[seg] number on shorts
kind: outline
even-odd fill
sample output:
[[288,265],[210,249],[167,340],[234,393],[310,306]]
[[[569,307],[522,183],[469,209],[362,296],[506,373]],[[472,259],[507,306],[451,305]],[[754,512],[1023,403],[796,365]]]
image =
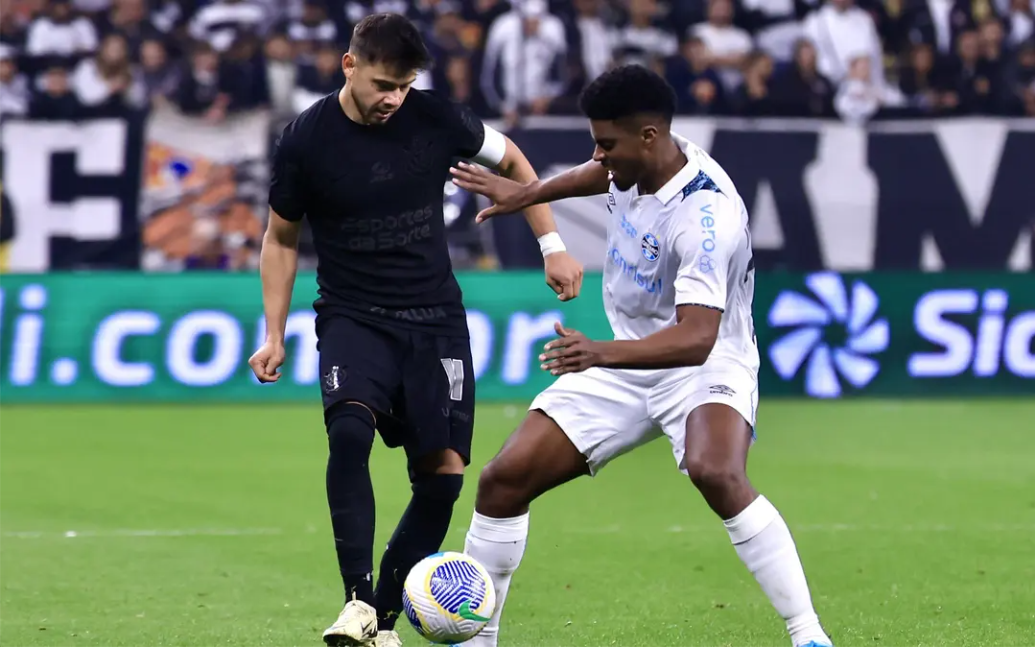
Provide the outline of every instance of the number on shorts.
[[462,360],[458,359],[444,358],[440,360],[445,371],[449,385],[449,396],[452,401],[461,401],[463,396],[464,368]]

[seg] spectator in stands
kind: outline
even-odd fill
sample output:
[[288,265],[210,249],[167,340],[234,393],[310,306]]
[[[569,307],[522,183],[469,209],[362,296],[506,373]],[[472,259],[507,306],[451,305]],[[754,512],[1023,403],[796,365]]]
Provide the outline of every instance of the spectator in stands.
[[790,61],[796,56],[799,50],[798,43],[803,35],[802,19],[808,11],[808,0],[741,0],[742,9],[737,12],[738,22],[746,31],[754,35],[754,39],[758,48],[764,51],[778,63]]
[[472,67],[470,58],[463,56],[451,56],[445,66],[445,75],[450,94],[452,100],[466,104],[472,104],[474,97],[474,83]]
[[702,39],[695,36],[684,40],[681,46],[681,55],[669,59],[666,63],[666,78],[676,91],[677,101],[677,111],[682,114],[705,115],[719,114],[726,111],[726,91],[716,70],[712,68],[707,48]]
[[92,20],[97,19],[101,19],[104,13],[109,10],[112,4],[112,0],[73,0],[74,7],[80,14],[86,16]]
[[230,48],[223,54],[219,73],[221,90],[229,95],[227,110],[231,112],[253,109],[269,105],[269,90],[267,84],[267,70],[260,39],[249,31],[243,30],[238,33],[237,38]]
[[953,85],[950,73],[942,62],[935,57],[933,45],[919,41],[911,47],[900,75],[900,85],[907,102],[915,114],[922,116],[932,116],[942,112],[954,110],[958,102],[958,98],[952,90]]
[[47,12],[32,21],[27,34],[26,53],[32,57],[47,57],[51,62],[56,57],[63,57],[63,65],[70,65],[96,50],[98,43],[97,33],[93,24],[86,18],[76,16],[69,0],[50,0],[47,4]]
[[314,54],[318,46],[323,43],[336,43],[338,34],[336,25],[328,16],[327,9],[323,0],[305,0],[300,18],[291,22],[287,30],[287,35],[295,44],[297,55],[304,60],[310,59]]
[[1035,116],[1035,37],[1020,46],[1017,51],[1015,64],[1008,93],[1008,108],[1011,115]]
[[74,120],[79,118],[83,112],[82,106],[71,89],[68,72],[63,57],[58,57],[46,65],[39,79],[39,88],[34,92],[30,101],[29,112],[29,118],[44,120]]
[[849,73],[839,86],[834,102],[835,110],[845,122],[854,125],[863,125],[876,116],[883,108],[896,108],[906,104],[901,92],[881,81],[876,81],[872,72],[872,57],[869,52],[860,52],[854,56],[849,55]]
[[974,30],[961,31],[957,41],[957,57],[953,64],[953,76],[956,84],[954,89],[959,99],[956,114],[995,114],[1001,109],[999,98],[1003,90],[999,80],[994,74],[995,70],[981,55],[980,42],[978,32]]
[[189,115],[202,115],[211,122],[218,122],[224,119],[231,99],[221,84],[219,58],[214,48],[206,42],[198,42],[194,47],[190,56],[189,68],[181,78],[176,97],[176,103],[183,112]]
[[602,0],[573,0],[576,13],[569,40],[577,66],[573,76],[576,80],[572,88],[578,91],[611,67],[614,51],[614,32],[605,19]]
[[855,0],[827,0],[821,8],[807,16],[804,25],[805,34],[818,51],[818,71],[836,86],[847,78],[852,62],[861,52],[871,57],[866,72],[872,83],[882,85],[884,80],[883,67],[883,49],[872,16],[855,5]]
[[151,0],[150,4],[151,8],[150,15],[150,19],[153,25],[162,33],[171,35],[175,31],[182,31],[185,26],[185,22],[187,17],[185,8],[181,5],[182,0]]
[[933,45],[938,55],[942,57],[951,57],[955,49],[954,44],[963,30],[972,30],[975,26],[970,0],[916,0],[907,7],[902,19],[906,26],[910,42],[923,42]]
[[100,20],[102,34],[115,33],[121,34],[127,41],[131,59],[137,60],[143,41],[149,38],[156,38],[160,36],[160,32],[151,22],[148,15],[145,0],[115,0],[110,10],[105,17]]
[[629,0],[628,8],[629,18],[627,23],[617,31],[614,44],[614,57],[617,64],[639,64],[653,69],[660,74],[664,74],[664,60],[677,54],[679,49],[679,41],[675,34],[669,31],[662,19],[662,11],[655,0]]
[[15,11],[5,6],[3,11],[0,11],[0,42],[12,48],[12,51],[20,51],[24,49],[27,37],[27,31],[31,16],[27,11]]
[[833,116],[834,86],[817,70],[817,52],[811,42],[806,39],[800,39],[795,46],[792,66],[786,68],[776,75],[772,84],[773,109],[776,114],[793,117],[810,117],[819,118]]
[[31,95],[29,89],[27,78],[19,73],[13,47],[5,44],[0,44],[0,119],[7,116],[22,116],[27,114]]
[[218,52],[223,52],[229,49],[237,39],[241,32],[261,33],[267,20],[267,14],[263,5],[245,0],[216,0],[196,12],[190,24],[190,34],[194,39],[207,42]]
[[147,39],[142,42],[140,52],[141,76],[146,96],[152,105],[162,105],[171,98],[175,96],[180,79],[180,73],[176,66],[170,61],[166,47],[161,39]]
[[[748,63],[748,57],[754,46],[751,36],[745,31],[733,25],[734,9],[732,0],[708,0],[707,21],[693,26],[691,30],[692,35],[701,38],[708,50],[712,65],[718,72],[727,90],[734,90],[741,81],[741,69]],[[755,63],[759,62],[758,57],[754,57]]]
[[345,81],[341,65],[341,53],[333,43],[322,43],[317,51],[312,63],[302,63],[299,67],[297,86],[294,93],[293,105],[296,112],[301,112],[324,96],[341,88]]
[[463,20],[459,6],[452,2],[437,2],[425,41],[434,60],[438,63],[423,80],[430,88],[437,89],[456,97],[458,92],[469,100],[471,96],[471,79],[470,60],[479,44],[478,34],[471,32],[469,23]]
[[1011,47],[1015,47],[1035,36],[1035,0],[1000,0],[1010,4],[1002,12],[1008,26],[1008,41]]
[[510,5],[510,0],[471,0],[469,8],[465,16],[467,19],[481,25],[485,34],[493,22],[502,15],[513,9]]
[[776,105],[771,90],[771,83],[774,70],[774,63],[771,57],[760,49],[749,54],[744,65],[743,82],[736,90],[731,98],[731,102],[737,114],[754,117],[776,114]]
[[[527,109],[534,114],[546,114],[552,100],[562,94],[564,86],[556,77],[556,72],[563,60],[567,50],[567,45],[563,23],[555,16],[548,13],[545,0],[520,0],[518,8],[499,17],[490,27],[485,45],[481,82],[482,90],[492,105],[496,106],[509,124],[517,123],[520,109]],[[497,66],[502,82],[502,97],[496,89]]]
[[298,77],[298,68],[294,51],[294,45],[285,34],[274,34],[267,39],[265,46],[266,76],[271,106],[276,121],[295,115],[294,100],[295,89]]
[[126,39],[118,33],[109,33],[101,42],[100,48],[95,56],[81,61],[75,69],[72,79],[72,86],[80,103],[96,112],[114,112],[121,109],[142,107],[146,101],[146,91],[139,73],[132,69]]

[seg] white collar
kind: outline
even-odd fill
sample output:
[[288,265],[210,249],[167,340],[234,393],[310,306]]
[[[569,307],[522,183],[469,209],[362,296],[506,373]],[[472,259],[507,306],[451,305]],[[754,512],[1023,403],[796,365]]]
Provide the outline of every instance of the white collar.
[[693,153],[694,145],[679,135],[671,132],[671,137],[678,147],[687,156],[687,163],[663,186],[653,195],[663,204],[669,204],[676,196],[681,194],[683,188],[689,184],[697,175],[701,171],[700,166],[697,162]]

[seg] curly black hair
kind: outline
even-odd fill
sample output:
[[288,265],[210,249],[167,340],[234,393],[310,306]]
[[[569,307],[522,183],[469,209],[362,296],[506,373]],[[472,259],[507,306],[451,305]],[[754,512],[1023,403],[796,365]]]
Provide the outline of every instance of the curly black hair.
[[591,120],[617,120],[643,114],[657,115],[670,123],[676,108],[676,93],[663,77],[641,65],[624,65],[612,69],[599,76],[583,90],[579,99],[580,110]]
[[403,71],[426,70],[432,65],[432,59],[417,26],[402,15],[386,13],[368,15],[360,21],[354,29],[349,50],[368,63],[382,63]]

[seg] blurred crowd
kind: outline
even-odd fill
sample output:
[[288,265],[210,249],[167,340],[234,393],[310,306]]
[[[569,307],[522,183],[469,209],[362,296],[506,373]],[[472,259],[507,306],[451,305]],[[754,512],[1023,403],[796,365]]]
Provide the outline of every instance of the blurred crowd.
[[168,103],[187,113],[217,122],[232,112],[267,105],[278,117],[289,118],[343,82],[339,61],[355,23],[371,12],[404,12],[422,27],[437,65],[419,78],[418,86],[443,91],[489,118],[501,117],[512,124],[528,114],[577,114],[577,96],[582,87],[613,64],[636,62],[651,66],[669,79],[678,92],[680,113],[695,115],[837,117],[855,124],[882,117],[974,115],[1035,116],[1035,0],[668,0],[359,0],[2,0],[0,10],[0,114],[59,120],[112,110]]

